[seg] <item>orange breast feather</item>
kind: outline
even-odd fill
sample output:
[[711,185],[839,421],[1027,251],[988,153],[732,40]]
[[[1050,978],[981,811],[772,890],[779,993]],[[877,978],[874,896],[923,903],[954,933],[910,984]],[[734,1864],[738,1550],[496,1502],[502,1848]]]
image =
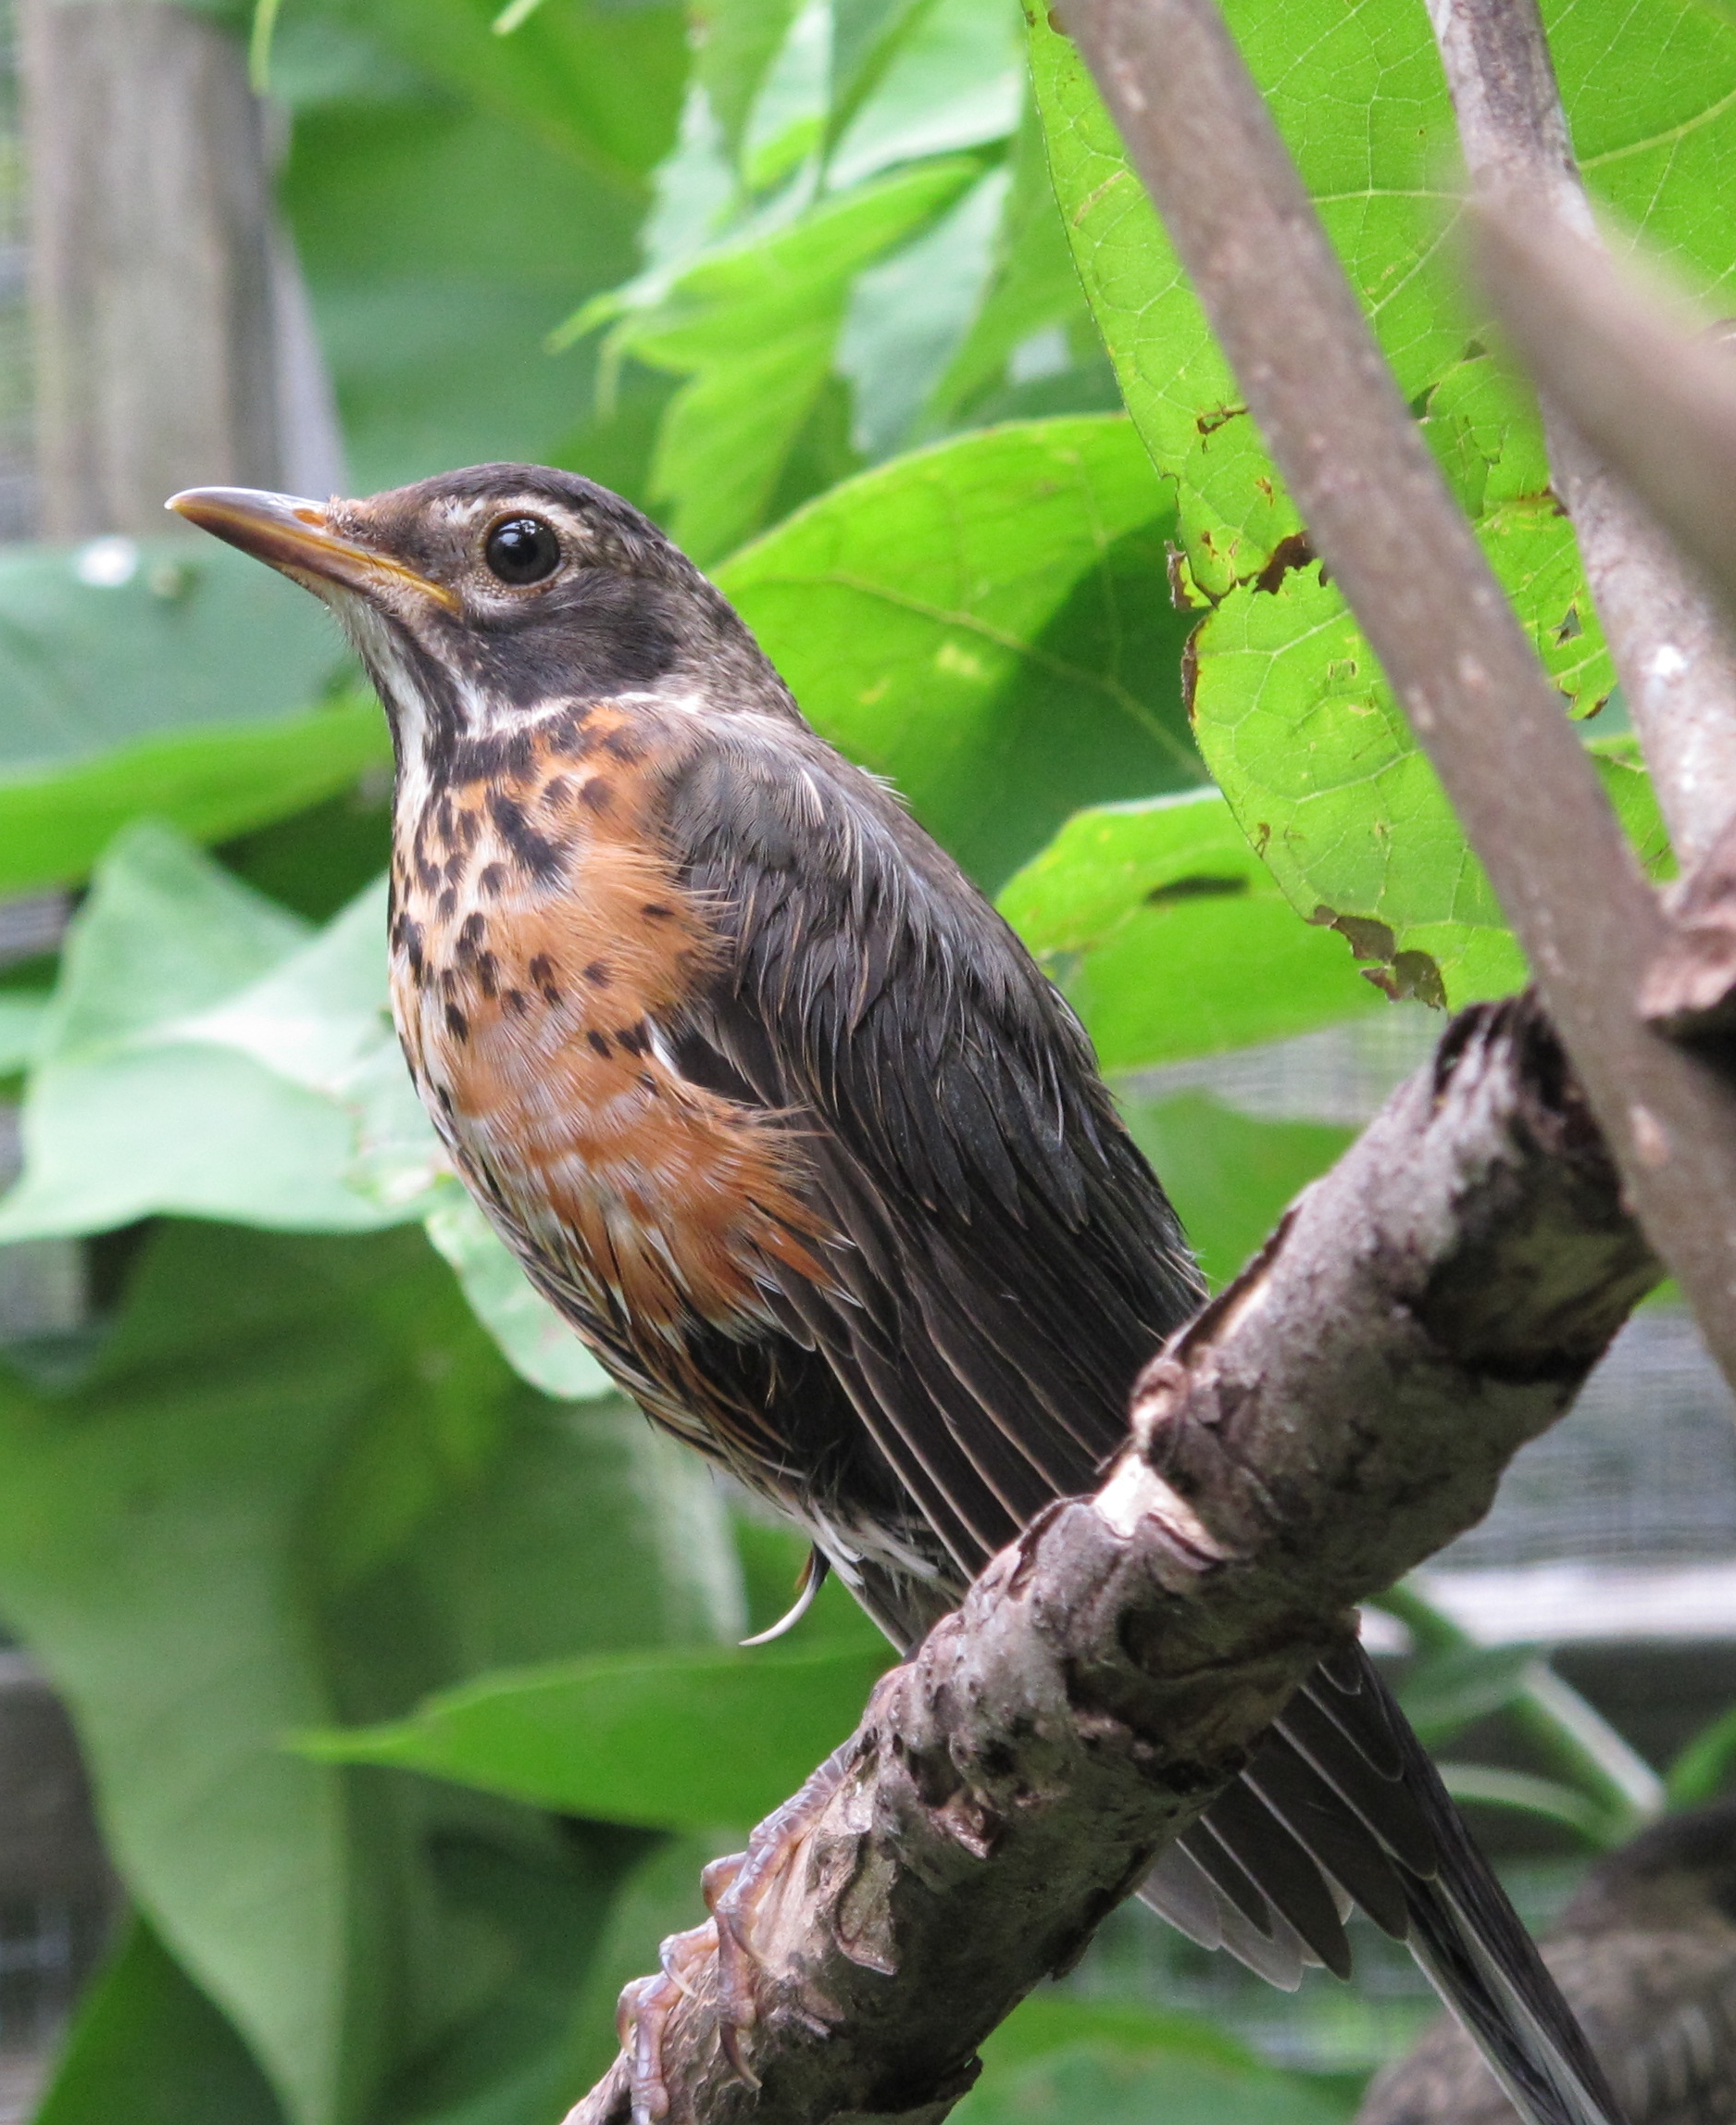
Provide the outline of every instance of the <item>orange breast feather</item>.
[[559,1281],[607,1294],[639,1329],[674,1332],[693,1314],[723,1327],[765,1319],[757,1288],[779,1269],[820,1278],[812,1245],[819,1222],[801,1196],[800,1129],[683,1081],[659,1034],[689,985],[713,974],[720,949],[702,910],[678,890],[661,853],[645,838],[632,784],[613,760],[602,768],[553,758],[522,782],[451,791],[398,837],[392,962],[393,1004],[413,1075],[451,1150],[512,1243]]

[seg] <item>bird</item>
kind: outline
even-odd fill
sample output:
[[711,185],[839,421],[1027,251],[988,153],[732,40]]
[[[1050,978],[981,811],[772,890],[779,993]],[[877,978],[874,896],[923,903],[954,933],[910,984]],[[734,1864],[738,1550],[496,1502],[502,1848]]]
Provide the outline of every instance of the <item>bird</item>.
[[[1736,2125],[1736,1795],[1663,1819],[1592,1866],[1542,1952],[1635,2125]],[[1459,2028],[1443,2019],[1370,2085],[1355,2125],[1513,2125],[1514,2108]]]
[[[168,506],[313,591],[342,623],[384,705],[396,755],[388,942],[393,1013],[410,1072],[456,1170],[534,1284],[648,1415],[782,1510],[810,1541],[806,1593],[835,1571],[899,1651],[909,1653],[993,1556],[1055,1500],[1093,1491],[1126,1436],[1129,1391],[1143,1365],[1207,1295],[1173,1208],[1118,1114],[1080,1021],[1001,917],[887,785],[825,743],[728,600],[645,515],[575,472],[490,463],[355,501],[196,488]],[[1350,1974],[1349,1906],[1407,1943],[1533,2125],[1616,2125],[1619,2109],[1532,1944],[1374,1667],[1353,1643],[1311,1672],[1241,1773],[1157,1863],[1141,1894],[1184,1932],[1292,1988],[1310,1963]]]

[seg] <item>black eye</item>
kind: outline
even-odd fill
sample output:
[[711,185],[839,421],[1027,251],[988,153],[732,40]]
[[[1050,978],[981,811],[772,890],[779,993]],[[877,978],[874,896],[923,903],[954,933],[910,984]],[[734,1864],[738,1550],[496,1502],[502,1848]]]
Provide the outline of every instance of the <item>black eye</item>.
[[500,581],[514,586],[529,585],[548,578],[560,564],[561,551],[557,534],[541,519],[526,516],[506,519],[494,526],[487,535],[483,551],[486,565]]

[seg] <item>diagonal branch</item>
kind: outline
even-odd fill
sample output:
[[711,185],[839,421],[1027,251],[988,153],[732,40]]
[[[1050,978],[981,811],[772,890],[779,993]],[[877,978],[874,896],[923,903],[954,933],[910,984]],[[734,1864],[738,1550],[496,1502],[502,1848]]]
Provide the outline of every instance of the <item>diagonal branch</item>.
[[[745,2118],[768,2125],[914,2114],[937,2120],[970,2082],[976,2045],[1032,1985],[1073,1958],[1104,1916],[1224,1785],[1305,1673],[1350,1631],[1349,1606],[1396,1578],[1483,1513],[1506,1458],[1559,1414],[1658,1267],[1623,1206],[1618,1178],[1539,1008],[1524,999],[1467,1013],[1335,1169],[1303,1195],[1260,1257],[1146,1370],[1133,1399],[1133,1441],[1095,1499],[1059,1505],[999,1557],[907,1665],[887,1677],[793,1831],[774,1840],[775,1865],[744,1918],[758,2013],[739,2042],[756,2093],[730,2063],[715,1940],[691,1940],[660,2057],[670,2125]],[[631,2095],[626,2059],[573,2111],[569,2125],[620,2125]]]
[[[1591,587],[1682,869],[1692,870],[1736,812],[1736,648],[1724,616],[1656,519],[1596,452],[1552,392],[1547,368],[1540,372],[1548,452],[1555,481],[1573,524]],[[1593,247],[1598,234],[1574,159],[1536,0],[1430,0],[1430,11],[1455,107],[1465,158],[1480,195],[1500,203],[1505,218],[1522,225],[1542,216]]]
[[1583,751],[1411,417],[1260,95],[1212,0],[1060,0],[1318,551],[1345,592],[1494,885],[1649,1235],[1680,1281],[1727,1376],[1736,1381],[1736,1089],[1699,1056],[1673,1045],[1641,1019],[1635,999],[1665,935],[1665,915],[1634,862]]

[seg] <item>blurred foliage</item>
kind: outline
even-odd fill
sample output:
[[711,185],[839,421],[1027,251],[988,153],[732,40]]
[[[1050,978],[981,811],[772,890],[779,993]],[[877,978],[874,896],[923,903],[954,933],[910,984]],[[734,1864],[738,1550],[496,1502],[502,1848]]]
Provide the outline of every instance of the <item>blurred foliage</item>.
[[[387,738],[321,614],[293,587],[214,545],[106,542],[0,557],[0,891],[89,882],[59,962],[12,969],[0,991],[0,1071],[22,1081],[24,1174],[0,1210],[0,1241],[101,1240],[97,1309],[79,1332],[14,1342],[0,1367],[0,1609],[73,1706],[133,1914],[78,2021],[41,2116],[61,2125],[127,2111],[206,2125],[548,2125],[612,2054],[614,1995],[699,1908],[695,1876],[848,1730],[887,1652],[835,1586],[784,1644],[736,1649],[788,1606],[801,1544],[735,1513],[698,1467],[622,1406],[443,1170],[389,1030],[382,929]],[[361,492],[492,456],[571,466],[649,507],[714,569],[828,737],[895,783],[1028,941],[1120,1073],[1289,1037],[1386,1007],[1500,993],[1523,976],[1510,933],[1339,597],[1318,566],[1070,45],[1001,0],[544,0],[500,35],[498,0],[282,0],[256,46],[288,125],[281,184]],[[1445,260],[1445,105],[1423,14],[1404,0],[1231,0],[1230,11],[1432,442],[1573,712],[1595,717],[1611,681],[1567,527],[1548,494],[1534,409],[1487,354]],[[1736,28],[1721,14],[1667,0],[1646,19],[1554,8],[1563,92],[1598,194],[1717,291],[1735,269]],[[1205,2019],[1045,1989],[991,2040],[966,2125],[1122,2115],[1258,2121],[1343,2116],[1343,2092],[1265,2067]],[[1471,1647],[1409,1590],[1407,1705],[1435,1744],[1507,1719],[1531,1755],[1452,1769],[1458,1789],[1612,1843],[1663,1802],[1664,1787],[1530,1649]],[[1221,1284],[1348,1136],[1155,1086],[1130,1092],[1127,1109]],[[1646,778],[1618,735],[1596,745],[1605,783],[1648,863],[1667,861]],[[1736,1753],[1727,1720],[1671,1767],[1670,1799],[1715,1791]],[[252,9],[208,0],[239,36]]]

